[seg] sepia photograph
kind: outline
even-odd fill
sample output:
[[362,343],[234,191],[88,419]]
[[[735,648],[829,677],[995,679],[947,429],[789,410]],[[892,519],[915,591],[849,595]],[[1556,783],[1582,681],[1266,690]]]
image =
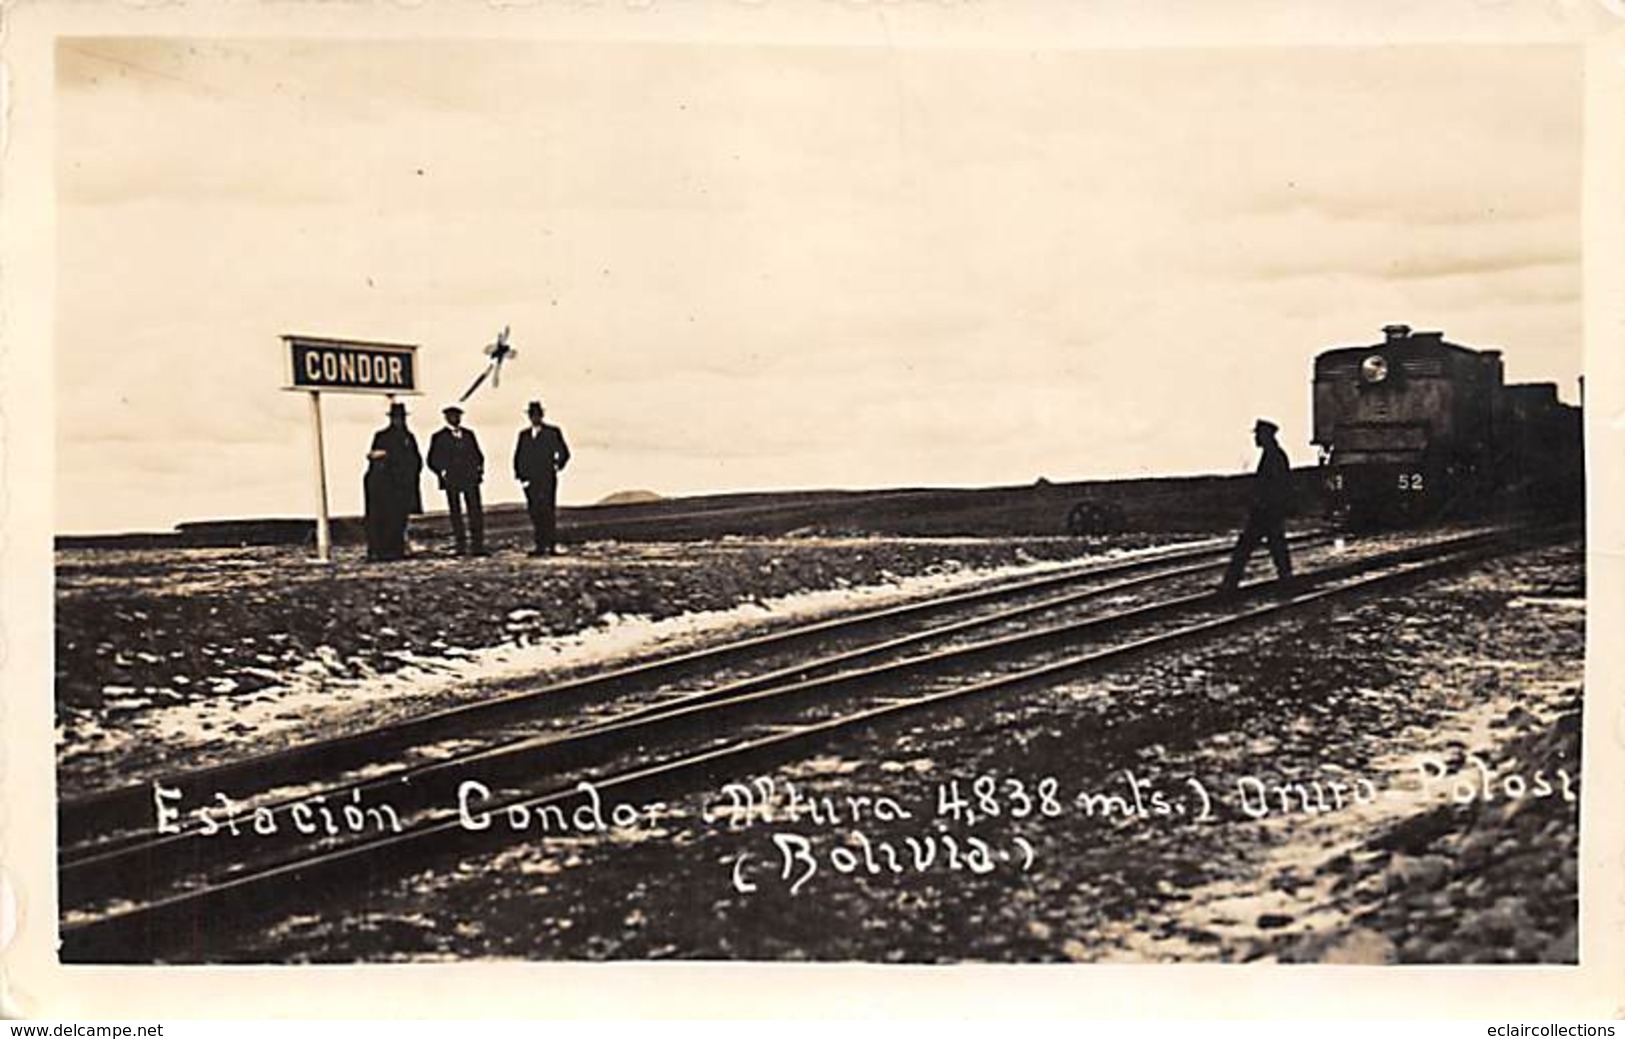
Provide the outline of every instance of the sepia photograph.
[[1125,46],[892,39],[882,4],[868,33],[738,42],[652,4],[672,33],[63,32],[50,41],[51,320],[48,487],[30,488],[50,518],[49,706],[54,900],[32,903],[64,966],[629,963],[1459,967],[1582,965],[1587,702],[1591,483],[1587,397],[1610,375],[1587,359],[1587,48],[1577,40]]

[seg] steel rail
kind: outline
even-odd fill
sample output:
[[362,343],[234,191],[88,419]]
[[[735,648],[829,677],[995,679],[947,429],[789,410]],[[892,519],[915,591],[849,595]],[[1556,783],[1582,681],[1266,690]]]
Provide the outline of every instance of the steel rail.
[[[1293,590],[1279,601],[1010,674],[859,711],[661,763],[643,766],[594,782],[599,791],[617,790],[711,769],[724,762],[740,761],[771,748],[783,749],[909,711],[915,711],[965,697],[1028,685],[1296,610],[1309,605],[1403,581],[1413,581],[1482,559],[1511,553],[1546,543],[1514,541],[1516,534],[1491,534],[1459,539],[1432,547],[1431,554],[1414,549],[1332,569],[1354,577],[1353,583],[1307,591]],[[254,891],[284,879],[305,881],[374,856],[432,844],[442,838],[452,847],[477,845],[482,835],[449,819],[415,828],[408,832],[361,841],[269,867],[64,927],[65,958],[93,954],[98,949],[127,948],[132,937],[150,945],[169,924],[238,903]],[[512,807],[537,808],[579,796],[575,789],[491,801],[482,807],[494,813]],[[1375,576],[1359,577],[1357,567],[1389,570]],[[1317,575],[1316,586],[1335,579],[1329,571]]]
[[[564,734],[520,735],[474,751],[324,787],[324,795],[337,798],[351,793],[374,794],[472,765],[487,764],[574,736],[623,729],[623,723],[725,700],[732,701],[745,693],[761,691],[767,696],[838,687],[880,676],[898,676],[913,670],[1060,634],[1073,635],[1138,618],[1140,613],[1131,611],[978,643],[975,647],[952,649],[862,671],[837,674],[809,682],[807,676],[912,646],[1046,612],[1127,590],[1212,571],[1213,563],[1201,563],[1091,587],[925,629],[907,635],[832,654],[734,682],[664,704],[622,712],[603,724],[581,726]],[[59,879],[64,887],[82,892],[106,890],[107,882],[93,880],[94,874],[116,877],[122,865],[137,855],[147,855],[195,836],[201,825],[193,823],[176,832],[154,836],[148,831],[65,849],[59,855]],[[307,800],[301,796],[289,796],[247,806],[282,814]],[[1174,610],[1207,597],[1203,594],[1174,600]]]
[[[408,787],[423,797],[436,776],[477,766],[489,769],[516,767],[537,751],[564,760],[618,734],[652,731],[653,722],[692,720],[716,707],[780,701],[885,679],[894,680],[1022,647],[1037,648],[1050,643],[1105,632],[1136,622],[1147,622],[1213,602],[1212,594],[1204,591],[1111,614],[1046,626],[862,669],[807,679],[796,666],[783,670],[784,684],[764,683],[759,676],[686,696],[680,700],[625,712],[605,721],[558,733],[522,736],[480,750],[414,766],[386,775],[355,780],[325,787],[323,796],[376,795]],[[198,836],[199,824],[156,837],[147,833],[91,847],[64,861],[58,873],[62,888],[82,895],[105,892],[131,862],[145,856],[148,870],[154,853]],[[1439,552],[1441,543],[1430,543],[1314,572],[1319,582],[1370,569],[1379,559],[1390,565]],[[1208,567],[1190,567],[1046,600],[1050,606],[1200,571]],[[977,618],[891,640],[898,647],[985,625]],[[306,798],[295,796],[246,807],[278,814],[305,803]],[[1455,539],[1449,545],[1462,546],[1505,535],[1492,531]],[[1043,603],[1000,612],[998,621],[1048,608]],[[862,650],[837,655],[851,659],[875,654]],[[1267,581],[1249,587],[1271,587]]]
[[[1085,581],[1227,554],[1228,547],[1214,539],[1194,547],[1175,548],[1108,563],[1094,562],[1043,575],[1007,581],[841,617],[829,618],[493,698],[432,711],[407,719],[163,777],[165,785],[186,795],[231,787],[248,777],[262,790],[301,781],[298,770],[314,763],[327,771],[375,763],[379,755],[473,724],[487,724],[546,705],[555,705],[636,685],[671,680],[707,667],[715,667],[768,650],[784,650],[813,640],[856,635],[881,625],[926,618],[942,612]],[[65,862],[94,852],[97,838],[112,829],[135,826],[151,812],[153,792],[150,780],[61,800],[58,807],[58,832]],[[1313,545],[1331,540],[1334,535],[1323,530],[1294,534],[1294,543]]]

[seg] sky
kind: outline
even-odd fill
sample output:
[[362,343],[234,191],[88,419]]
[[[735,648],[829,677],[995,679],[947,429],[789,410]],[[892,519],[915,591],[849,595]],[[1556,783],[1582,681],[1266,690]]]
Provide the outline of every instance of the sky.
[[[506,324],[518,351],[498,388],[481,388],[464,419],[487,447],[487,502],[521,500],[507,463],[528,400],[542,398],[575,452],[560,498],[579,505],[628,488],[674,494],[743,489],[974,485],[1249,469],[1253,417],[1274,418],[1293,461],[1309,465],[1309,364],[1323,348],[1380,340],[1380,326],[1399,321],[1467,345],[1504,348],[1509,379],[1555,381],[1573,402],[1580,361],[1581,62],[1561,46],[1027,51],[508,41],[63,38],[57,48],[56,507],[59,532],[158,530],[192,518],[313,514],[310,408],[301,394],[284,391],[283,332],[421,344],[424,395],[409,401],[420,443],[483,365],[481,349]],[[383,418],[382,398],[328,394],[322,400],[333,511],[358,512],[364,451]]]

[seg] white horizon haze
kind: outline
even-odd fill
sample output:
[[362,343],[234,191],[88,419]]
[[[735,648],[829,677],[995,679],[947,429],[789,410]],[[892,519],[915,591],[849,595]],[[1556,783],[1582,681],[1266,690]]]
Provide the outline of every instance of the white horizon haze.
[[[424,394],[408,401],[421,445],[485,362],[481,349],[507,324],[519,356],[463,407],[488,456],[486,501],[520,501],[508,462],[527,400],[543,399],[574,451],[560,500],[579,505],[631,488],[672,495],[748,490],[992,485],[1249,469],[1253,418],[1272,417],[1295,464],[1309,464],[1309,364],[1322,349],[1381,340],[1381,325],[1401,322],[1469,346],[1504,348],[1509,381],[1553,381],[1571,402],[1580,368],[1581,63],[1566,45],[1049,51],[407,40],[67,38],[57,44],[57,532],[159,531],[188,520],[313,514],[308,402],[283,387],[282,333],[420,343]],[[363,454],[385,411],[382,397],[324,395],[332,512],[358,513]],[[425,505],[444,506],[427,475]]]

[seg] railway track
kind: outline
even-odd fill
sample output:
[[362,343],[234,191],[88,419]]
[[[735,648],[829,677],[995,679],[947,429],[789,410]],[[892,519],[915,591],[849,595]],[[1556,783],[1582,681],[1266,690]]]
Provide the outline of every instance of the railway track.
[[[240,833],[198,819],[162,835],[152,832],[153,789],[142,786],[146,827],[132,829],[128,805],[113,797],[64,806],[61,860],[64,960],[149,959],[163,950],[180,948],[201,926],[295,895],[301,886],[490,844],[493,833],[467,827],[456,806],[473,779],[483,812],[535,814],[579,800],[582,782],[620,797],[736,774],[748,765],[911,712],[1107,667],[1137,655],[1506,553],[1530,543],[1528,531],[1490,531],[1421,544],[1317,568],[1288,590],[1255,583],[1237,597],[1220,600],[1209,591],[1222,546],[1066,572],[777,633],[703,653],[687,654],[559,688],[606,697],[611,706],[570,718],[534,716],[548,689],[479,711],[443,711],[434,723],[330,742],[346,771],[309,769],[323,754],[307,747],[177,779],[174,803],[207,801],[209,786],[258,779],[256,798],[242,802]],[[377,828],[346,829],[331,822],[353,807],[350,820],[376,812]],[[264,818],[276,831],[275,838],[256,836]],[[387,826],[378,805],[388,805],[395,825]],[[825,648],[820,656],[805,657],[809,644]],[[706,670],[710,681],[694,684],[695,671]]]
[[[701,675],[741,682],[751,675],[770,683],[787,667],[804,672],[819,665],[836,667],[870,651],[874,632],[903,637],[955,621],[1032,616],[1060,602],[1084,603],[1184,575],[1208,573],[1228,552],[1228,543],[1213,541],[1104,562],[1098,560],[1033,577],[999,582],[923,600],[803,624],[425,714],[333,738],[314,741],[160,779],[189,799],[201,792],[231,789],[246,796],[260,790],[299,785],[312,778],[329,783],[349,772],[369,774],[420,754],[442,758],[451,743],[496,739],[515,726],[579,721],[580,712],[612,713],[682,694],[680,687]],[[134,783],[60,801],[58,825],[64,862],[70,862],[152,822],[152,783]],[[1313,531],[1292,538],[1295,550],[1326,544],[1331,535]],[[812,646],[820,648],[821,661],[808,656]]]

